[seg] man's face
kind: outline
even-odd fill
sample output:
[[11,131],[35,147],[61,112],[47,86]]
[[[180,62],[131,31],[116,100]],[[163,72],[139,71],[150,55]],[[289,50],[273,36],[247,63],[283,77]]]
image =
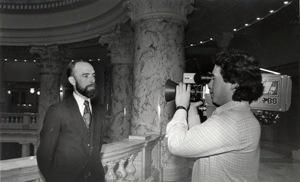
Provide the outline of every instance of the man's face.
[[89,98],[93,98],[94,97],[96,93],[95,74],[94,68],[88,63],[84,62],[77,62],[73,70],[73,76],[75,80],[74,90],[84,96]]
[[223,105],[232,100],[233,91],[231,83],[225,83],[221,74],[221,69],[219,66],[215,65],[212,74],[213,74],[213,78],[211,80],[208,85],[210,90],[210,96],[211,94],[212,101],[215,105],[219,106]]

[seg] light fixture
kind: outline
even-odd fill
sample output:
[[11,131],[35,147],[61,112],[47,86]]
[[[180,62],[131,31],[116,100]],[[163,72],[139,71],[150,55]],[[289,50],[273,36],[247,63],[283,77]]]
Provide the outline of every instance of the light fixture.
[[9,94],[11,94],[11,90],[7,90],[7,94],[11,95]]
[[37,95],[40,95],[40,91],[37,91]]
[[256,20],[261,20],[261,18],[259,17],[257,17]]
[[35,88],[30,88],[30,92],[31,94],[35,93]]

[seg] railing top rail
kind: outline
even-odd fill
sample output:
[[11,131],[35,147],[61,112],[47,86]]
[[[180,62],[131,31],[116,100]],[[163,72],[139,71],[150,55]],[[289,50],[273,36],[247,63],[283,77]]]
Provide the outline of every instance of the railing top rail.
[[0,161],[0,171],[7,171],[9,170],[30,167],[36,166],[37,165],[36,156],[31,156],[29,157],[25,157],[13,159],[3,160]]
[[[146,146],[148,142],[153,142],[158,141],[160,137],[155,135],[150,135],[152,136],[145,140],[131,139],[126,139],[119,142],[117,142],[106,144],[103,145],[101,153],[102,153],[102,162],[105,163],[109,161],[113,161],[121,159],[125,157],[129,157],[132,154],[134,154],[142,150],[144,146]],[[36,166],[37,164],[36,160],[36,156],[29,156],[31,157],[26,157],[14,159],[2,160],[0,162],[0,172],[16,169],[30,167]]]
[[12,113],[0,112],[0,116],[3,116],[1,117],[6,116],[6,117],[9,116],[20,116],[27,115],[36,116],[39,114],[35,113],[26,112],[20,113]]
[[144,146],[146,146],[147,143],[153,141],[158,140],[159,137],[155,135],[151,135],[149,138],[144,140],[140,139],[126,139],[119,142],[115,142],[103,145],[101,152],[102,158],[102,162],[104,163],[108,161],[111,161],[118,160],[125,157],[138,152],[141,151]]

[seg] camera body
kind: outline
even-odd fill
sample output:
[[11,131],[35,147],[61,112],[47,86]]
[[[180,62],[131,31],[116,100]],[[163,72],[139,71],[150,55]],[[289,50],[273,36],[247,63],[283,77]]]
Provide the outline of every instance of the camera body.
[[209,92],[207,86],[207,85],[211,79],[211,76],[207,75],[206,76],[195,73],[184,73],[183,76],[183,83],[192,85],[191,86],[191,91],[190,100],[191,102],[195,102],[206,99],[205,98],[205,94]]
[[[191,86],[191,90],[190,101],[192,102],[196,102],[204,99],[208,89],[206,85],[210,81],[212,77],[209,75],[207,75],[205,76],[198,73],[184,73],[183,76],[183,83],[192,85]],[[169,79],[168,79],[165,85],[165,100],[168,102],[175,99],[176,89],[176,87],[178,84]]]

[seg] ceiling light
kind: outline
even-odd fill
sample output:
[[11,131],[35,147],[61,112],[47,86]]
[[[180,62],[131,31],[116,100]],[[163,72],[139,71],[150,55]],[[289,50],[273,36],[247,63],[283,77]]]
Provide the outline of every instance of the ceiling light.
[[285,1],[283,2],[285,5],[289,4],[289,1]]
[[235,28],[232,30],[236,32],[238,30]]
[[268,12],[273,13],[274,13],[274,10],[271,10]]
[[257,17],[256,20],[261,20],[261,18],[259,17]]
[[35,93],[35,88],[30,88],[30,92],[31,94]]

